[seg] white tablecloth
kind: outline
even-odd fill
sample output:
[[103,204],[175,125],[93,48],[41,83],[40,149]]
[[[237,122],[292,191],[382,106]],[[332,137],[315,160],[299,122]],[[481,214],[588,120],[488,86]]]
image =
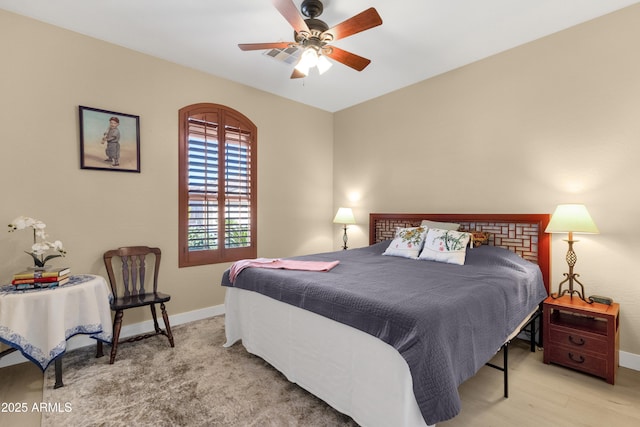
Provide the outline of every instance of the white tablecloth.
[[58,288],[17,291],[10,285],[0,287],[0,341],[21,351],[24,356],[36,364],[44,371],[51,362],[66,351],[67,339],[77,334],[88,334],[93,338],[109,343],[112,339],[112,323],[109,303],[112,297],[110,288],[103,277],[92,275],[73,275],[68,283]]

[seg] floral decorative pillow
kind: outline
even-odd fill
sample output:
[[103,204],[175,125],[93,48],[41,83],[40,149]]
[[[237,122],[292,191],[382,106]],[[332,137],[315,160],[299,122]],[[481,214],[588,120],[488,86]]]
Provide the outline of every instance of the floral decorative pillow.
[[422,220],[421,225],[421,226],[429,229],[436,228],[434,229],[451,230],[459,230],[460,228],[460,224],[456,223],[443,222],[439,222],[428,220]]
[[429,229],[425,239],[424,246],[419,256],[419,259],[428,260],[463,265],[466,257],[466,248],[469,243],[471,237],[470,233],[451,230],[433,229]]
[[427,229],[423,227],[412,227],[408,228],[398,228],[396,231],[395,237],[383,254],[384,255],[395,256],[416,259],[422,248],[426,234]]

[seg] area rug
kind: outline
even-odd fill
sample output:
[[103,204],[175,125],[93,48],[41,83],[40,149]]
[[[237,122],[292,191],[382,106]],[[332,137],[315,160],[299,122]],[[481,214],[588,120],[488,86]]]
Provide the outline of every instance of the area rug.
[[[64,387],[53,390],[55,369],[51,365],[45,373],[43,400],[47,407],[42,414],[42,427],[67,426],[323,426],[358,426],[355,422],[293,383],[261,359],[248,353],[240,343],[224,349],[224,316],[219,316],[174,327],[175,348],[169,347],[168,340],[161,336],[119,346],[116,360],[113,365],[108,365],[108,355],[95,359],[95,345],[75,350],[64,355]],[[110,351],[110,346],[105,346],[105,353]]]

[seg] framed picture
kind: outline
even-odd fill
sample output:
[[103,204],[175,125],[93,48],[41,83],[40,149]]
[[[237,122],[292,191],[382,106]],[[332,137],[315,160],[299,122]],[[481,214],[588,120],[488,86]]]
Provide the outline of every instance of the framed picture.
[[80,143],[80,155],[81,169],[91,169],[140,173],[140,143],[139,116],[92,108],[79,105]]

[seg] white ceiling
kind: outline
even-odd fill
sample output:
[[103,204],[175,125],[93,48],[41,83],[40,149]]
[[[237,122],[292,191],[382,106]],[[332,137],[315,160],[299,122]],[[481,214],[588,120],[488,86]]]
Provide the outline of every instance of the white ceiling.
[[[369,59],[373,62],[361,73],[338,63],[322,76],[313,73],[305,79],[290,79],[292,66],[263,55],[261,51],[242,52],[237,43],[291,41],[294,33],[289,24],[268,0],[0,0],[0,8],[234,81],[332,112],[337,111],[547,35],[638,2],[627,0],[324,0],[324,14],[319,17],[331,27],[370,7],[375,7],[384,22],[380,26],[335,42],[336,46]],[[293,0],[298,8],[302,0]]]

